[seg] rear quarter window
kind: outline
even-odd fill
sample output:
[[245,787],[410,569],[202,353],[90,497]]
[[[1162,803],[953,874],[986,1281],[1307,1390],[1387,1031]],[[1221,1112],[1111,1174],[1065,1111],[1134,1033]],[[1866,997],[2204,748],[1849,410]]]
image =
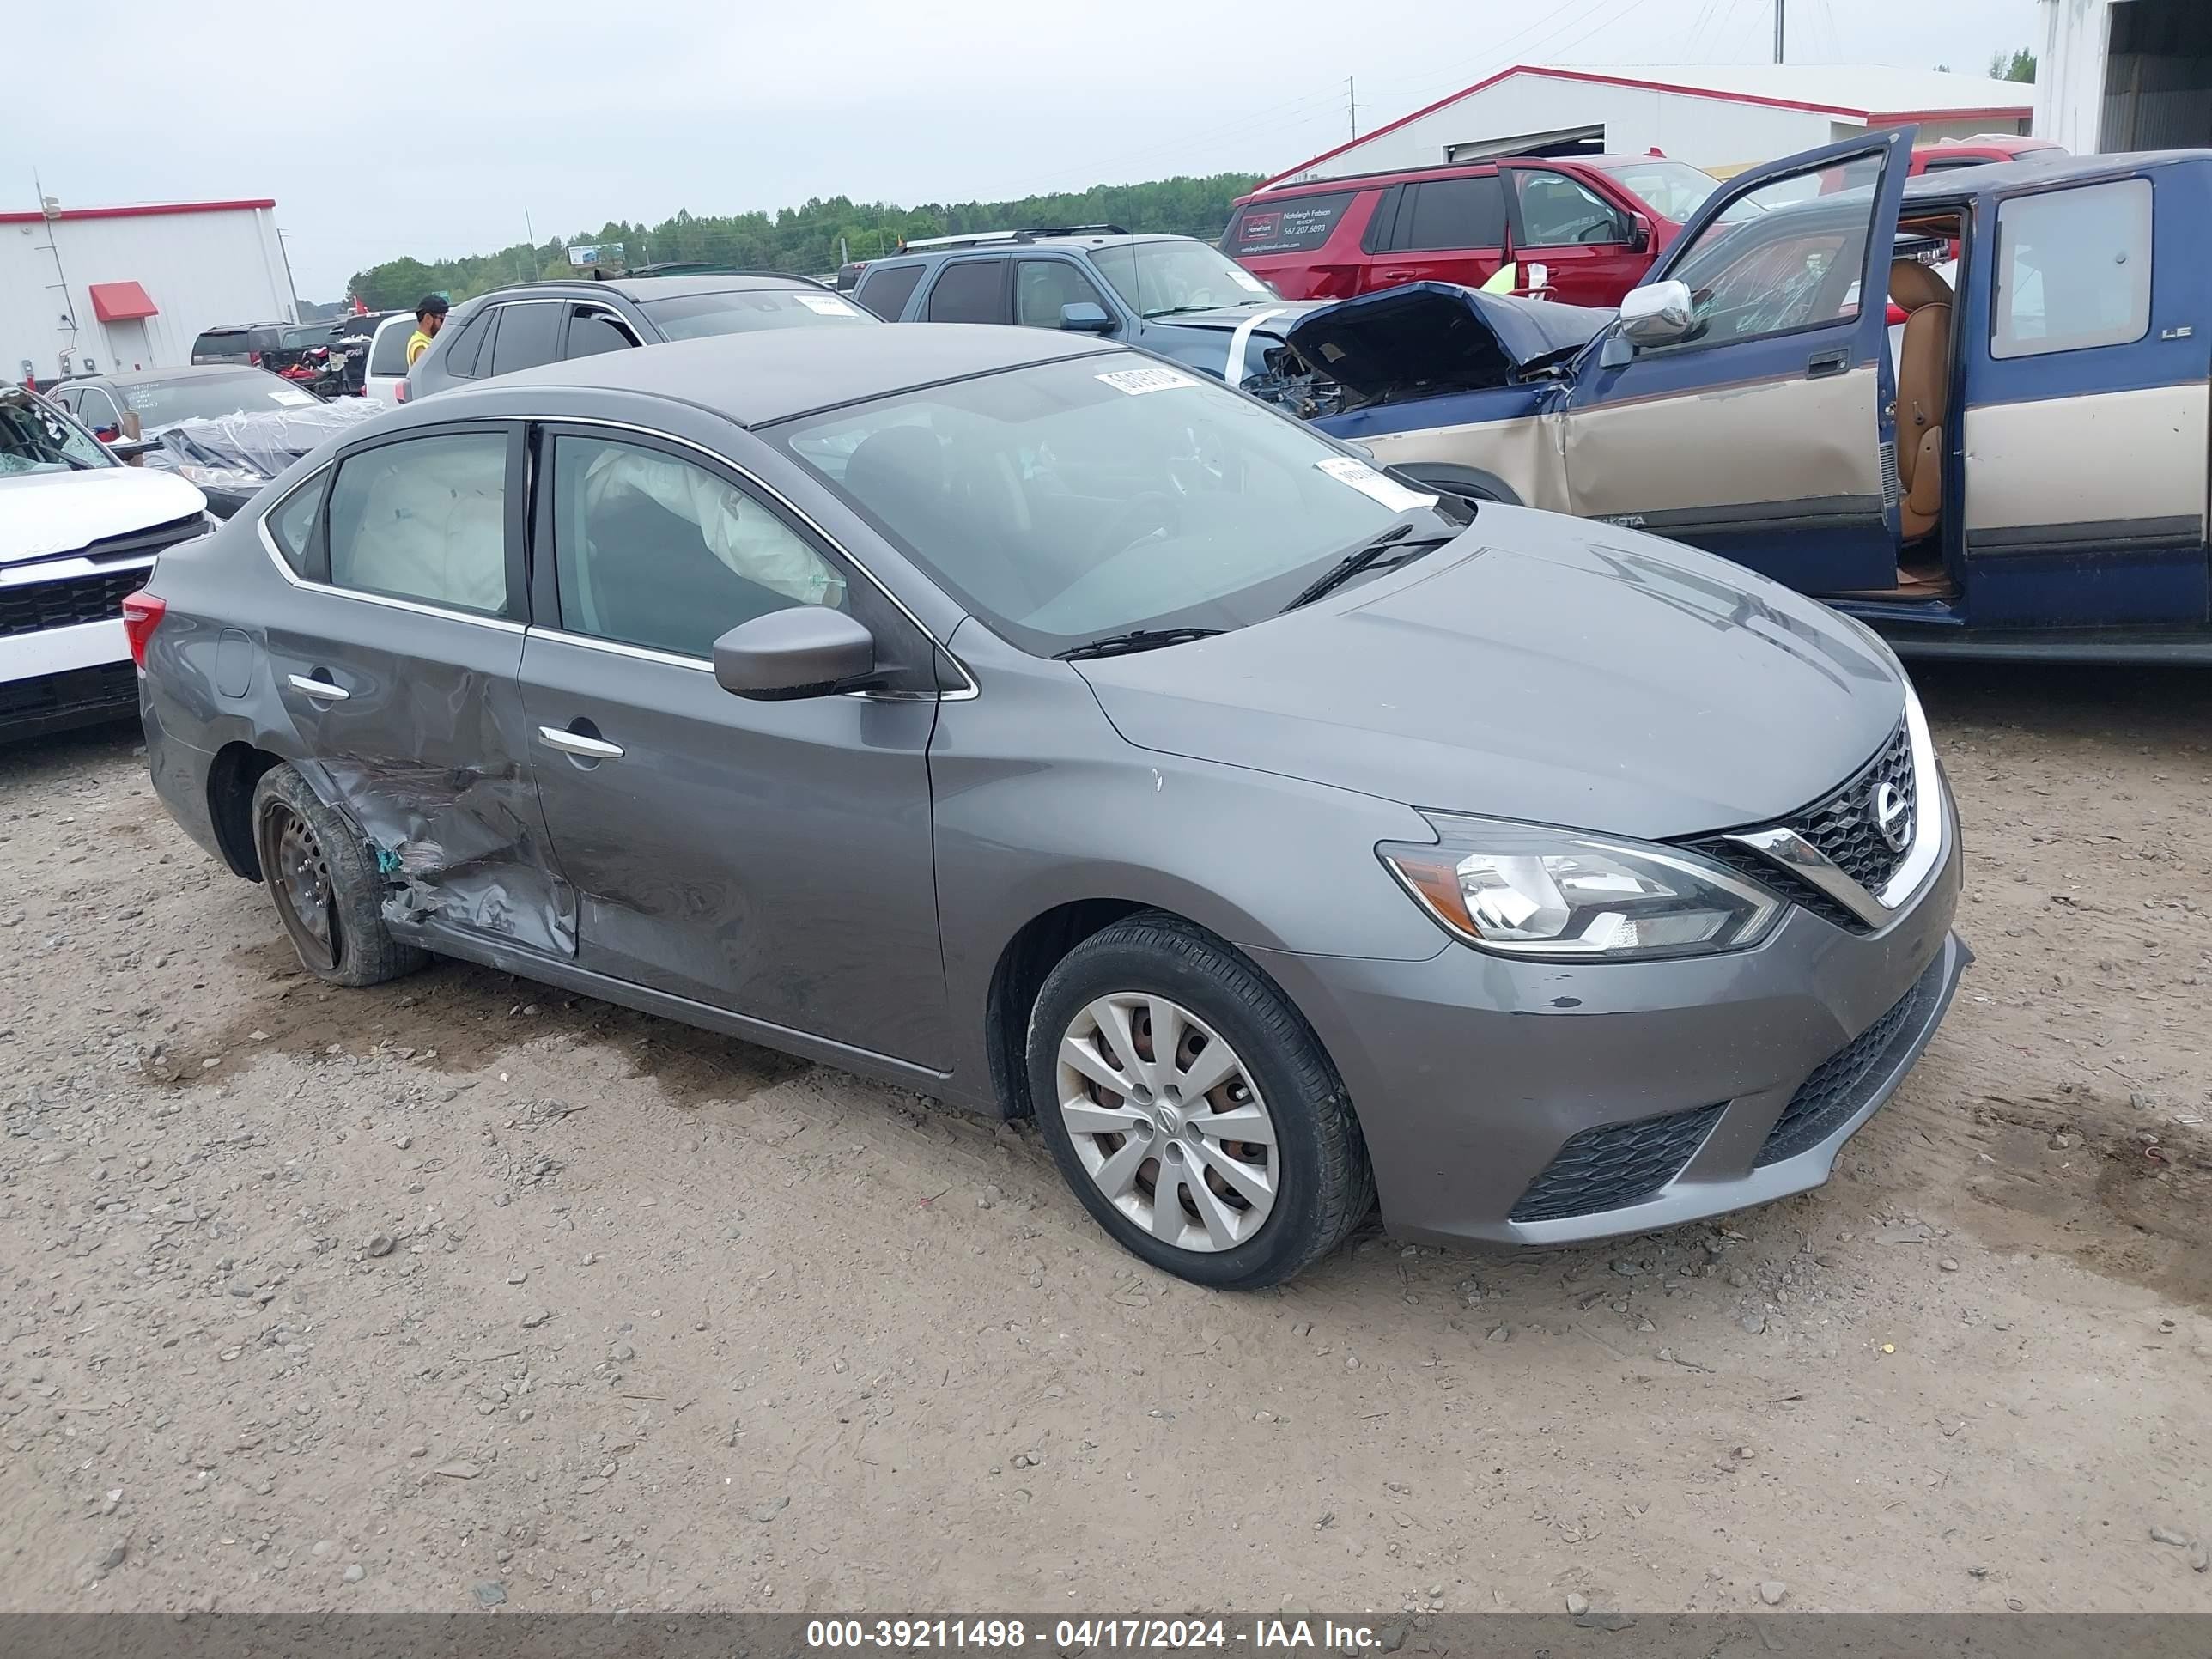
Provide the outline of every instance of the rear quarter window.
[[897,321],[919,282],[925,267],[918,264],[886,268],[871,265],[863,274],[853,297],[857,303],[885,321]]
[[1991,356],[2002,359],[2131,343],[2146,337],[2150,325],[2153,185],[2143,178],[2006,199],[1998,208],[1996,295],[1992,310]]
[[393,318],[380,326],[371,348],[368,372],[380,376],[396,377],[404,376],[407,367],[405,355],[407,343],[413,331],[413,319],[410,317]]
[[1249,204],[1238,211],[1220,246],[1233,258],[1314,250],[1324,246],[1359,192],[1351,191]]

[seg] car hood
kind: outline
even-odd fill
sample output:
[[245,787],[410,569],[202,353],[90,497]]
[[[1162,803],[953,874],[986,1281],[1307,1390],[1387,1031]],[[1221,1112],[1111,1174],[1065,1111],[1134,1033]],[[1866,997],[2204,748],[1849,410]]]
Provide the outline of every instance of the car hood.
[[75,551],[94,543],[151,529],[203,514],[205,500],[195,486],[171,474],[129,465],[70,471],[49,471],[0,477],[0,565]]
[[1308,365],[1331,376],[1364,403],[1393,402],[1505,385],[1529,366],[1588,343],[1613,320],[1615,312],[1485,293],[1454,284],[1419,282],[1321,306],[1291,325],[1285,337]]
[[1256,318],[1255,331],[1282,337],[1301,317],[1321,307],[1326,303],[1307,301],[1272,300],[1263,304],[1219,307],[1160,316],[1145,319],[1147,328],[1170,327],[1230,331]]
[[1487,505],[1461,538],[1393,574],[1251,628],[1183,645],[1077,664],[1117,732],[1135,746],[1289,775],[1419,806],[1662,839],[1778,819],[1832,790],[1892,735],[1903,713],[1903,681],[1893,656],[1860,626],[1741,568],[1650,536],[1521,509]]

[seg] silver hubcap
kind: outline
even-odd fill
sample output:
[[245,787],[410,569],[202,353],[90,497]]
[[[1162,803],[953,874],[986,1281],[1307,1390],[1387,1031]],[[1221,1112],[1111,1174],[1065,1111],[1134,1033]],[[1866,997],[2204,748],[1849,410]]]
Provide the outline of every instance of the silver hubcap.
[[1250,1075],[1229,1044],[1188,1011],[1167,998],[1140,993],[1116,993],[1093,1000],[1077,1014],[1060,1040],[1057,1067],[1060,1110],[1080,1162],[1101,1192],[1134,1223],[1164,1243],[1194,1251],[1224,1250],[1252,1238],[1271,1213],[1279,1183],[1275,1128]]

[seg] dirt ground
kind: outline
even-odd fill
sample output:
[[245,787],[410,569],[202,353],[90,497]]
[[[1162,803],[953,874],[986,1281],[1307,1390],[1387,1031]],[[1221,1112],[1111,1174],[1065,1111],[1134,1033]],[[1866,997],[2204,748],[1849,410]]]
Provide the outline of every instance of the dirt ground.
[[1961,803],[1972,866],[1960,925],[1981,956],[1922,1066],[1847,1150],[1826,1189],[1729,1221],[1594,1249],[1510,1256],[1405,1249],[1376,1228],[1293,1286],[1250,1297],[1200,1292],[1140,1267],[1106,1242],[1062,1187],[1036,1136],[720,1038],[457,964],[370,992],[331,992],[297,970],[264,895],[215,868],[158,810],[128,728],[0,750],[0,1609],[192,1609],[1370,1610],[1739,1609],[1929,1610],[2212,1610],[2212,676],[1950,667],[1920,677]]

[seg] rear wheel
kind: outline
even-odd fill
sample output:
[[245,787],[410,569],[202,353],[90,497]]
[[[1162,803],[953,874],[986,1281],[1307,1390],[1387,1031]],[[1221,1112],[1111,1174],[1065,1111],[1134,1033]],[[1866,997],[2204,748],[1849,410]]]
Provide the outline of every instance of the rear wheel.
[[266,771],[256,786],[252,808],[254,845],[263,874],[283,925],[305,968],[331,983],[357,987],[379,983],[414,970],[428,960],[424,951],[394,939],[384,923],[380,908],[384,884],[368,846],[337,812],[323,803],[301,775],[288,763]]
[[1081,944],[1048,976],[1031,1014],[1028,1073],[1042,1133],[1075,1195],[1116,1241],[1142,1259],[1194,1282],[1219,1288],[1257,1288],[1287,1279],[1336,1246],[1373,1205],[1373,1187],[1364,1147],[1341,1083],[1305,1022],[1255,969],[1219,940],[1172,917],[1150,912],[1115,925]]

